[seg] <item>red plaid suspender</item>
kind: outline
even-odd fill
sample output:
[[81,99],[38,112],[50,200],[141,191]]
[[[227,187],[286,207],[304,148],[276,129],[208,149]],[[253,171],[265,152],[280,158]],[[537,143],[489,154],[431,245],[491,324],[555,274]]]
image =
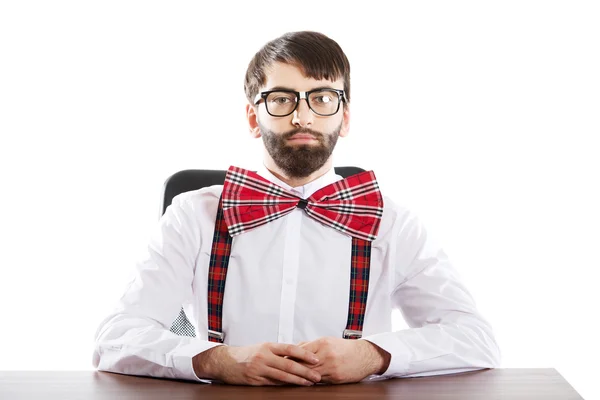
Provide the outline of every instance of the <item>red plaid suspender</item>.
[[223,343],[224,335],[222,331],[222,320],[223,300],[227,270],[229,262],[231,250],[232,238],[229,234],[228,229],[223,216],[222,201],[220,199],[218,207],[210,259],[209,263],[208,286],[208,335],[209,341]]
[[[231,250],[232,238],[229,234],[223,215],[222,201],[220,199],[217,214],[210,260],[209,265],[208,296],[208,337],[210,341],[224,343],[224,334],[222,330],[222,321],[223,299],[227,271]],[[350,295],[347,324],[343,334],[344,339],[359,339],[362,335],[365,311],[368,294],[368,289],[371,253],[371,242],[363,239],[353,238],[352,243]]]
[[352,237],[352,244],[351,277],[348,317],[346,328],[343,333],[344,339],[358,339],[362,337],[364,318],[368,294],[371,252],[371,241]]

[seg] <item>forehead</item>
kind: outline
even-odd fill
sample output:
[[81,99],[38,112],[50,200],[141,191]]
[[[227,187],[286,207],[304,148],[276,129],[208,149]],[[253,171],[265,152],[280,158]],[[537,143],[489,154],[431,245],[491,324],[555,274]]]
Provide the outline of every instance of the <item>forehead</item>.
[[293,65],[279,62],[275,62],[265,70],[266,76],[266,81],[262,90],[269,90],[276,87],[282,87],[292,89],[298,91],[306,91],[320,87],[329,87],[339,89],[343,89],[343,79],[341,78],[333,81],[325,79],[318,80],[316,79],[304,76],[301,69]]

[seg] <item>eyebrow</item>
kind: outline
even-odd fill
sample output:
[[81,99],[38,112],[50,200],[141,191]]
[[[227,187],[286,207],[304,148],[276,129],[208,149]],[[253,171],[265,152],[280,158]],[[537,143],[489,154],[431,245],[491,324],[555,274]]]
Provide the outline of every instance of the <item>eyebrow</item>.
[[[283,86],[276,86],[274,87],[264,91],[271,91],[280,90],[297,92],[298,91],[294,89],[289,87]],[[331,86],[322,86],[318,87],[308,90],[309,91],[319,90],[328,89],[341,90],[339,89],[334,88]]]

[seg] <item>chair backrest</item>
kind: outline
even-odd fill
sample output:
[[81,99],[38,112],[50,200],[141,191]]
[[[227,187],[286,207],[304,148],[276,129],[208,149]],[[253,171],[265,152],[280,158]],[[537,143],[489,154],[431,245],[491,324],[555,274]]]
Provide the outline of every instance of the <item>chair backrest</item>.
[[[162,216],[172,201],[174,197],[181,193],[198,189],[214,185],[223,185],[227,171],[221,170],[194,170],[190,169],[180,171],[174,174],[167,179],[164,184],[159,217]],[[335,173],[345,178],[364,171],[362,168],[350,166],[334,167]]]

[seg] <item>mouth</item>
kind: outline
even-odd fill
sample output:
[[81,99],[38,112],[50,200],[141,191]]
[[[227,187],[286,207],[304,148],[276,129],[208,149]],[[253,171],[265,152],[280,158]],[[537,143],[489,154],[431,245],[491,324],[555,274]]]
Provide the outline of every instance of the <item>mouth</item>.
[[308,142],[317,141],[317,139],[313,136],[309,134],[296,134],[294,135],[288,139],[288,141],[296,143],[303,142]]

